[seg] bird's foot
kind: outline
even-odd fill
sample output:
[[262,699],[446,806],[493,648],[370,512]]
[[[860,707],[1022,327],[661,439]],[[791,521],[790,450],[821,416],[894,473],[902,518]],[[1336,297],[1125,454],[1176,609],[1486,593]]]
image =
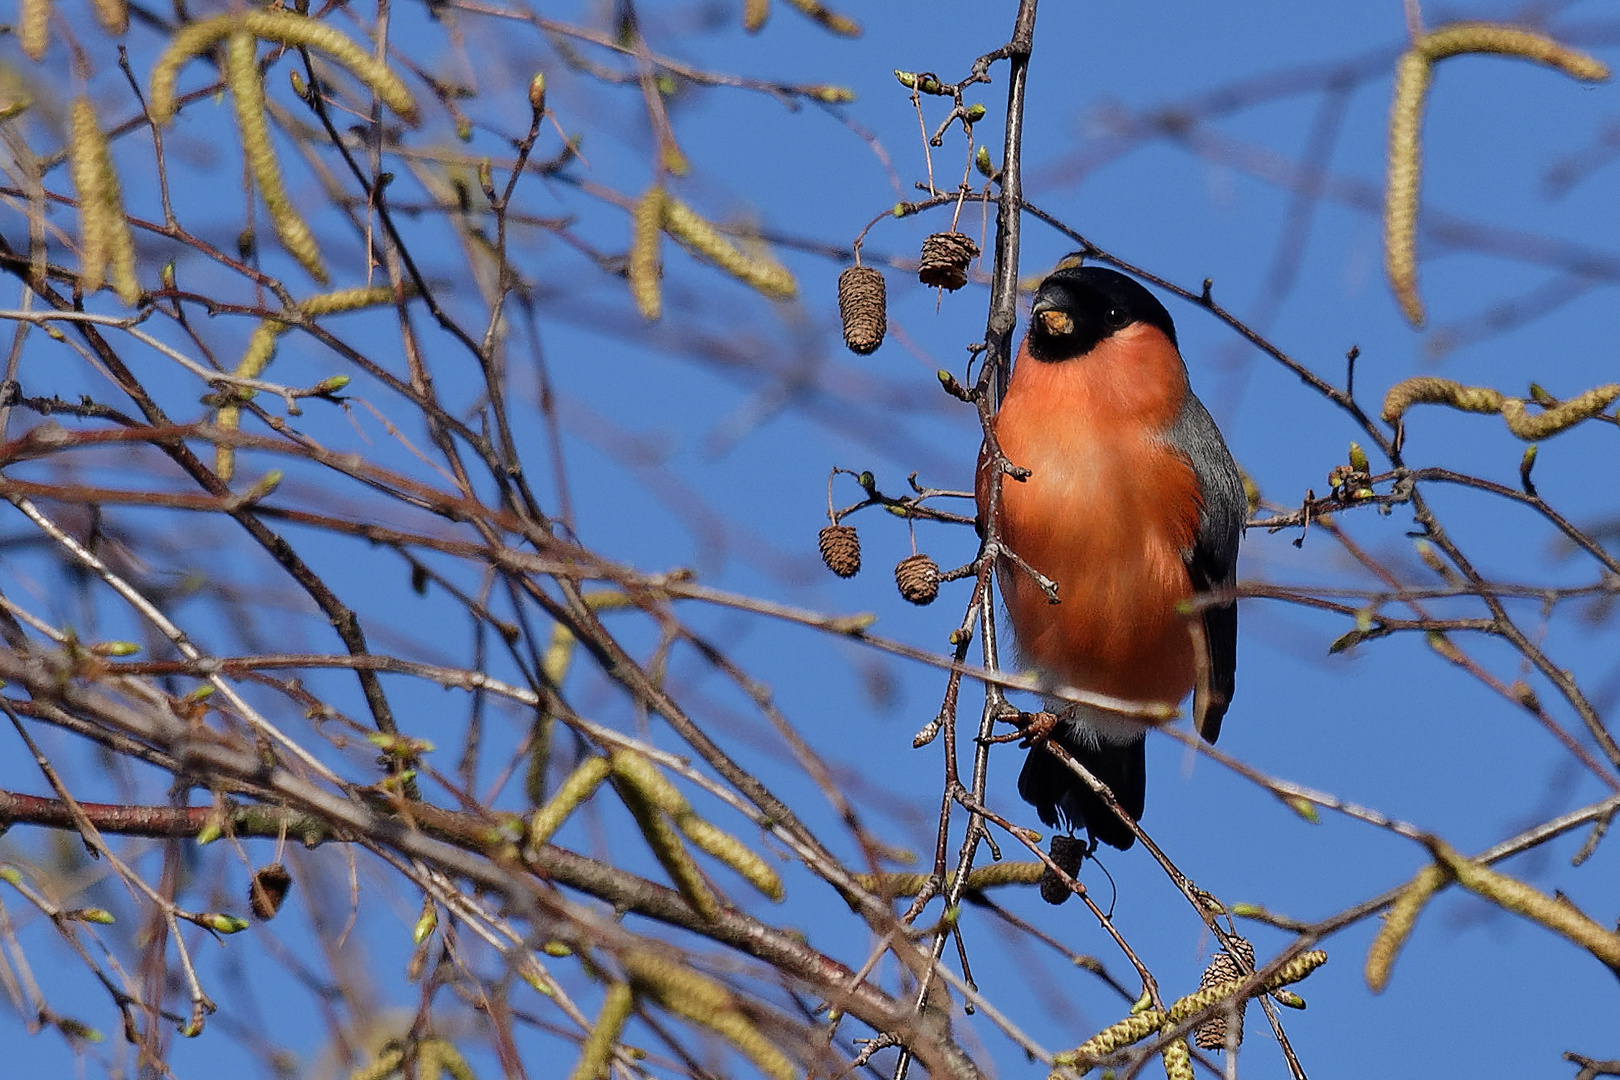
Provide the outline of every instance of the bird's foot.
[[984,743],[1002,743],[1020,741],[1023,746],[1033,746],[1048,739],[1059,719],[1057,714],[1047,711],[1033,713],[1021,712],[1010,713],[1000,718],[1017,726],[1018,730],[1007,734],[987,737]]

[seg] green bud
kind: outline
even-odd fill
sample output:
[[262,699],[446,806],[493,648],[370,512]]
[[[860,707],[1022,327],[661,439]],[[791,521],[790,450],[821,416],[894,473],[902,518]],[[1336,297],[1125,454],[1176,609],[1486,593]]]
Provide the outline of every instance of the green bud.
[[894,69],[894,75],[901,85],[909,89],[915,89],[917,82],[917,77],[915,73],[908,72],[898,69]]
[[982,119],[986,115],[987,109],[982,103],[976,103],[966,108],[965,113],[966,121],[970,124],[975,123]]
[[528,97],[532,110],[537,114],[543,113],[545,109],[546,93],[546,80],[543,72],[534,75],[530,82],[528,89]]
[[424,898],[422,912],[412,931],[413,944],[420,945],[433,933],[437,925],[437,909],[431,898]]
[[200,917],[202,924],[222,934],[234,934],[246,929],[249,925],[248,921],[242,918],[221,913],[208,913]]
[[1359,443],[1352,441],[1349,445],[1349,462],[1353,469],[1359,472],[1369,472],[1369,460],[1364,450]]
[[977,148],[975,156],[975,166],[980,173],[987,178],[992,178],[995,172],[988,148],[982,145]]

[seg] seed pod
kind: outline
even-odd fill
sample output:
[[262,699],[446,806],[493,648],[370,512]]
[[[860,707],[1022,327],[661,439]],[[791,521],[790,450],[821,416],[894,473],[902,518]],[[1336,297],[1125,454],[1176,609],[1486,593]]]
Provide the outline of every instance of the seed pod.
[[[1050,854],[1054,862],[1071,878],[1076,877],[1086,852],[1086,842],[1071,836],[1053,835],[1050,845]],[[1040,881],[1040,893],[1043,900],[1052,905],[1061,905],[1073,895],[1068,886],[1046,867]]]
[[264,866],[256,872],[250,882],[249,903],[253,914],[261,921],[267,921],[275,917],[283,903],[292,882],[290,874],[282,864],[276,863]]
[[[1195,1043],[1200,1049],[1219,1050],[1227,1046],[1229,1016],[1235,1027],[1234,1046],[1242,1044],[1243,1023],[1246,1001],[1237,1003],[1234,1012],[1217,1012],[1195,1030]],[[1244,979],[1247,975],[1231,952],[1221,951],[1214,954],[1200,981],[1200,989],[1220,984]],[[1253,947],[1247,940],[1239,938],[1233,942],[1233,949],[1246,959],[1250,968],[1254,966]]]
[[854,527],[834,524],[825,527],[818,533],[818,544],[822,560],[831,571],[843,578],[849,578],[858,573],[861,565],[861,553],[858,535]]
[[838,280],[838,297],[845,344],[853,352],[863,355],[870,354],[882,344],[886,330],[886,288],[882,273],[872,267],[853,266],[843,271]]
[[924,241],[919,269],[919,279],[924,285],[938,286],[950,291],[957,290],[967,282],[967,266],[980,252],[977,244],[967,235],[953,231],[929,235]]
[[895,575],[898,588],[902,596],[909,602],[922,606],[932,603],[938,595],[940,574],[937,564],[926,554],[914,554],[904,559],[896,566]]

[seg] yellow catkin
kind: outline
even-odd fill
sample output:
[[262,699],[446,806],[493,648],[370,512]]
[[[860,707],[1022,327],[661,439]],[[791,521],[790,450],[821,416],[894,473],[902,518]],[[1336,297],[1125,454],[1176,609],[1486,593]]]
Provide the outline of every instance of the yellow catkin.
[[1523,915],[1586,949],[1609,968],[1620,974],[1620,933],[1605,928],[1584,914],[1571,903],[1561,902],[1520,881],[1465,858],[1442,841],[1433,841],[1430,846],[1437,859],[1456,879],[1460,885],[1510,911]]
[[676,824],[694,845],[728,865],[763,894],[774,901],[781,901],[785,896],[782,881],[774,869],[738,838],[692,813],[677,816]]
[[265,94],[257,59],[257,39],[245,31],[230,35],[227,52],[226,77],[234,103],[245,155],[281,244],[313,277],[324,284],[328,279],[314,235],[288,196],[271,139],[265,109]]
[[791,299],[799,293],[796,280],[786,268],[768,257],[751,256],[745,253],[700,216],[674,198],[665,196],[664,205],[664,227],[670,234],[710,260],[719,268],[765,295],[776,299]]
[[[966,889],[970,891],[1015,884],[1039,884],[1046,869],[1045,864],[1037,861],[995,863],[973,869],[968,876]],[[925,888],[932,875],[919,873],[892,873],[878,876],[866,874],[856,875],[856,880],[869,891],[885,893],[892,896],[915,896]],[[956,875],[953,870],[947,876],[947,890]]]
[[126,0],[93,0],[93,6],[98,20],[108,33],[116,36],[125,33],[128,27],[128,12]]
[[546,844],[569,816],[592,795],[611,770],[608,760],[600,756],[591,756],[575,768],[559,787],[551,799],[530,817],[527,844],[536,847]]
[[49,23],[53,6],[52,0],[21,0],[16,33],[24,53],[36,62],[42,59],[49,45]]
[[691,907],[705,920],[712,921],[719,917],[719,904],[690,854],[660,808],[648,799],[642,790],[630,781],[621,786],[621,797],[634,818],[648,845],[668,874],[672,882]]
[[1527,411],[1528,402],[1520,399],[1508,399],[1501,405],[1501,413],[1509,429],[1515,436],[1528,441],[1537,441],[1550,437],[1599,414],[1620,396],[1620,385],[1609,384],[1598,387],[1567,401],[1534,414]]
[[1604,81],[1611,75],[1606,65],[1588,54],[1564,45],[1545,35],[1522,27],[1488,22],[1458,22],[1439,27],[1423,35],[1414,46],[1432,62],[1465,53],[1484,53],[1515,56],[1552,67],[1581,81]]
[[1385,265],[1391,286],[1404,313],[1415,326],[1422,326],[1425,314],[1417,289],[1417,226],[1421,179],[1421,135],[1427,92],[1433,76],[1429,60],[1417,51],[1403,53],[1397,64],[1390,116],[1388,162],[1384,220]]
[[395,1042],[390,1042],[373,1061],[354,1070],[350,1075],[349,1080],[383,1080],[398,1071],[404,1060],[404,1049]]
[[[240,378],[257,379],[266,369],[274,357],[279,338],[290,328],[287,323],[271,318],[262,319],[250,338],[249,344],[232,374]],[[242,396],[252,396],[250,392]]]
[[1162,1050],[1161,1054],[1168,1080],[1195,1080],[1189,1045],[1184,1037],[1178,1037],[1166,1044]]
[[1149,1009],[1124,1019],[1099,1032],[1074,1049],[1054,1056],[1052,1064],[1060,1066],[1085,1066],[1121,1048],[1135,1043],[1160,1030],[1168,1016],[1163,1010]]
[[678,816],[692,812],[688,802],[654,763],[644,755],[634,750],[620,747],[613,750],[610,756],[612,770],[636,789],[653,805],[670,814]]
[[743,23],[745,30],[750,33],[757,33],[762,29],[769,17],[770,11],[770,0],[744,0]]
[[[1197,991],[1176,1000],[1168,1010],[1167,1023],[1172,1026],[1236,994],[1244,983],[1245,979],[1234,979],[1202,987]],[[1252,991],[1255,995],[1267,993],[1303,979],[1328,960],[1324,950],[1310,950],[1293,957]]]
[[694,971],[649,952],[629,951],[620,956],[621,964],[634,981],[668,1011],[708,1028],[728,1041],[752,1061],[761,1072],[775,1080],[794,1080],[797,1072],[791,1062],[740,1011],[732,994],[720,984]]
[[152,72],[148,108],[149,114],[156,123],[165,123],[172,119],[175,105],[175,89],[179,70],[195,56],[210,48],[230,33],[237,19],[231,15],[223,15],[190,23],[175,32]]
[[70,167],[79,196],[82,243],[82,284],[85,292],[93,292],[108,278],[124,303],[135,305],[142,296],[136,276],[136,258],[133,239],[123,205],[121,188],[109,146],[90,101],[82,96],[73,103],[71,124]]
[[1446,404],[1463,411],[1482,413],[1498,412],[1506,398],[1496,390],[1484,387],[1466,387],[1452,380],[1430,376],[1419,376],[1404,380],[1394,386],[1387,392],[1382,408],[1382,418],[1391,424],[1399,420],[1412,405],[1425,403]]
[[861,26],[855,20],[831,11],[816,0],[786,0],[789,4],[824,26],[828,30],[839,35],[849,37],[859,37],[862,32]]
[[106,195],[109,178],[105,170],[104,157],[100,151],[102,136],[93,108],[87,99],[81,97],[74,102],[71,115],[70,168],[79,202],[81,245],[81,286],[86,295],[98,290],[104,282],[109,254],[110,225]]
[[372,286],[351,288],[312,296],[298,302],[298,310],[309,316],[317,316],[352,311],[375,306],[392,305],[395,301],[394,288],[387,286]]
[[584,1041],[578,1061],[568,1080],[597,1080],[607,1074],[612,1054],[633,1007],[634,999],[629,983],[616,982],[608,987],[598,1019]]
[[285,45],[310,47],[325,52],[369,87],[393,111],[412,126],[419,120],[415,100],[402,80],[384,63],[338,30],[320,21],[284,10],[254,10],[241,16],[241,25],[248,32],[260,38]]
[[1430,865],[1419,872],[1392,905],[1368,952],[1364,972],[1366,982],[1373,993],[1381,993],[1387,986],[1394,960],[1413,930],[1417,918],[1429,901],[1451,878],[1439,865]]
[[666,197],[662,187],[655,185],[646,190],[636,205],[632,219],[631,244],[627,266],[627,274],[631,294],[643,318],[653,322],[661,317],[661,228]]
[[1421,182],[1421,132],[1434,63],[1452,56],[1477,53],[1515,56],[1547,65],[1584,81],[1607,80],[1610,70],[1592,56],[1567,47],[1542,34],[1519,27],[1493,23],[1465,22],[1443,26],[1421,36],[1397,62],[1390,118],[1388,168],[1384,217],[1386,270],[1401,309],[1414,326],[1424,325],[1424,311],[1417,285],[1417,229]]

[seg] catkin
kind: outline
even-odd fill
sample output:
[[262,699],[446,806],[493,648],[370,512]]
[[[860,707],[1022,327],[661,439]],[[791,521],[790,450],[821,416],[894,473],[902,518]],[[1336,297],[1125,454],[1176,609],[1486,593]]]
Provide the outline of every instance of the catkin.
[[86,294],[97,291],[104,282],[109,251],[109,227],[106,198],[107,179],[98,147],[102,135],[93,108],[87,99],[81,97],[74,102],[72,109],[70,152],[70,169],[79,201],[81,244],[81,285]]
[[1449,57],[1472,53],[1510,55],[1547,65],[1583,81],[1607,80],[1610,70],[1595,58],[1529,29],[1497,23],[1462,22],[1443,26],[1420,36],[1398,60],[1390,116],[1388,167],[1384,221],[1386,270],[1400,306],[1414,326],[1423,326],[1424,310],[1417,288],[1416,242],[1421,180],[1421,132],[1434,63]]
[[1382,418],[1391,424],[1399,420],[1412,405],[1424,403],[1447,404],[1462,411],[1482,413],[1494,413],[1500,410],[1505,399],[1498,391],[1485,387],[1466,387],[1452,380],[1430,376],[1419,376],[1404,380],[1394,386],[1387,392],[1382,409]]
[[37,62],[42,59],[49,45],[49,22],[52,12],[53,0],[21,0],[18,23],[16,31],[20,46],[28,57]]
[[670,877],[672,882],[691,907],[706,921],[713,921],[719,917],[719,904],[690,854],[663,813],[634,782],[627,781],[620,786],[621,799],[630,811],[649,846]]
[[738,838],[691,812],[677,817],[676,824],[694,845],[729,866],[769,899],[780,902],[785,896],[782,881],[774,869]]
[[1364,973],[1367,984],[1374,993],[1381,993],[1387,986],[1394,960],[1413,930],[1416,919],[1428,902],[1451,878],[1439,865],[1431,865],[1424,868],[1402,892],[1391,907],[1368,952]]
[[173,116],[175,104],[175,89],[179,70],[195,56],[210,48],[230,33],[236,21],[233,15],[222,15],[190,23],[175,32],[152,72],[148,108],[149,116],[159,124],[168,122]]
[[607,1073],[613,1050],[617,1043],[633,1007],[634,999],[629,983],[615,982],[607,989],[600,1015],[584,1041],[578,1061],[570,1076],[570,1080],[598,1080]]
[[670,1012],[708,1028],[727,1040],[753,1062],[760,1071],[773,1080],[794,1080],[797,1074],[791,1062],[740,1011],[732,994],[720,984],[692,970],[649,952],[629,951],[620,956],[620,962],[632,979]]
[[646,191],[636,205],[632,219],[632,234],[627,266],[627,273],[631,294],[643,318],[653,322],[661,317],[661,231],[666,197],[662,187],[655,185]]
[[1421,135],[1427,92],[1433,77],[1429,60],[1416,50],[1403,54],[1398,61],[1390,117],[1388,163],[1384,220],[1385,266],[1392,288],[1404,313],[1414,326],[1424,325],[1424,309],[1417,290],[1416,238],[1421,181]]
[[1515,56],[1552,67],[1582,81],[1604,81],[1610,76],[1609,68],[1594,57],[1564,45],[1543,34],[1517,26],[1484,22],[1458,22],[1439,27],[1423,35],[1414,47],[1432,62],[1464,53],[1486,53]]
[[1536,414],[1527,412],[1527,402],[1521,399],[1508,399],[1501,405],[1501,413],[1509,429],[1515,436],[1528,441],[1539,441],[1598,415],[1620,396],[1620,384],[1610,384],[1595,388],[1567,401]]
[[1607,929],[1587,916],[1572,904],[1551,897],[1525,883],[1466,858],[1443,842],[1437,840],[1430,843],[1431,850],[1460,885],[1508,910],[1525,916],[1586,949],[1612,970],[1620,975],[1620,933]]
[[418,121],[417,107],[409,89],[390,68],[341,32],[318,20],[283,10],[254,10],[241,16],[241,25],[247,32],[263,39],[285,45],[310,47],[324,51],[374,91],[379,99],[406,122],[414,126]]
[[98,20],[108,33],[115,36],[124,34],[128,27],[128,13],[126,0],[93,0],[93,6]]
[[719,268],[765,295],[777,299],[790,299],[798,295],[797,281],[786,268],[767,256],[750,256],[737,247],[711,224],[674,198],[665,196],[663,224],[670,235],[704,256]]
[[250,33],[240,31],[230,35],[227,53],[226,78],[234,102],[245,155],[281,244],[314,278],[323,283],[329,280],[314,235],[288,196],[271,139],[265,109],[265,93],[257,61],[257,39]]
[[611,771],[608,759],[593,755],[577,766],[564,781],[550,800],[533,814],[529,823],[527,842],[532,848],[545,845],[571,814],[591,795]]
[[1128,1017],[1099,1032],[1074,1049],[1054,1056],[1052,1064],[1062,1066],[1084,1066],[1125,1046],[1133,1044],[1160,1030],[1168,1016],[1163,1010],[1149,1009]]

